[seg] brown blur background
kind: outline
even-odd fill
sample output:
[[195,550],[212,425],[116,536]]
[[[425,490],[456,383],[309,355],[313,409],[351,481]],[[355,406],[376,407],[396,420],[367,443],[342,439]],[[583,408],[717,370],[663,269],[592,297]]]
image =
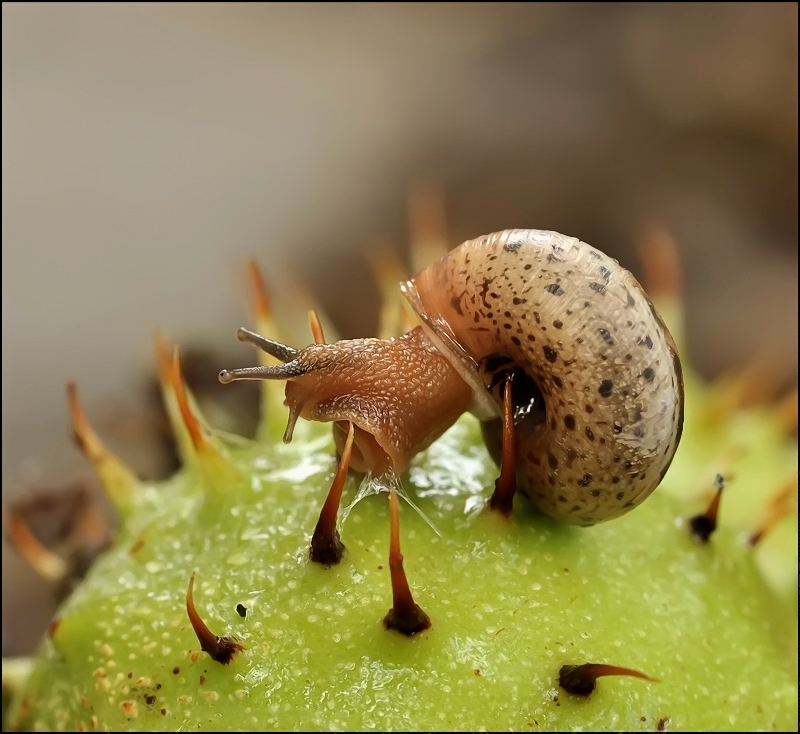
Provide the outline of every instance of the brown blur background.
[[[74,378],[94,426],[139,472],[153,476],[168,470],[152,395],[152,334],[157,327],[183,346],[213,353],[195,360],[195,379],[213,384],[218,366],[252,363],[252,349],[235,344],[235,329],[248,319],[242,265],[254,254],[273,287],[278,309],[290,298],[287,276],[296,276],[312,289],[343,337],[374,334],[377,293],[365,253],[387,243],[407,255],[409,194],[421,185],[434,184],[443,192],[451,244],[510,226],[553,229],[581,237],[642,275],[634,246],[647,226],[664,226],[674,235],[684,263],[690,353],[696,366],[709,378],[759,356],[775,383],[797,384],[798,12],[796,3],[637,4],[417,3],[381,4],[2,4],[3,117],[2,300],[3,499],[17,501],[91,475],[85,461],[70,441],[63,385]],[[3,540],[3,654],[30,652],[53,612],[53,588],[33,576]]]

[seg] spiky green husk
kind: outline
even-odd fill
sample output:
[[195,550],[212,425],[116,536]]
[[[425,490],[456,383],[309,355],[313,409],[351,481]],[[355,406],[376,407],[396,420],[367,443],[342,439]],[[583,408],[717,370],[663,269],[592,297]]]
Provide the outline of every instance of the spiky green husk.
[[[439,534],[406,502],[401,507],[401,535],[406,568],[417,601],[433,618],[433,628],[409,639],[380,624],[391,603],[388,573],[388,508],[385,494],[368,495],[355,504],[340,530],[348,550],[341,564],[328,570],[307,561],[310,534],[333,472],[332,443],[326,426],[301,425],[293,444],[236,442],[218,446],[231,472],[210,475],[194,462],[167,483],[140,487],[114,547],[98,559],[84,583],[64,605],[40,651],[34,672],[12,707],[9,724],[18,729],[253,730],[565,730],[794,730],[797,722],[796,633],[796,599],[779,576],[766,585],[758,561],[791,567],[796,531],[791,516],[755,551],[742,540],[777,487],[796,470],[796,454],[767,411],[749,411],[710,427],[702,416],[704,394],[690,389],[686,436],[666,483],[648,501],[624,518],[588,529],[565,527],[541,517],[520,498],[511,521],[482,509],[495,475],[473,419],[465,417],[415,463],[402,485]],[[661,680],[657,684],[631,678],[603,678],[588,700],[573,697],[557,687],[559,666],[590,661],[633,667]],[[185,613],[186,584],[196,570],[195,605],[214,633],[238,636],[247,648],[224,667],[202,652]],[[684,519],[704,508],[716,470],[731,477],[723,505],[723,525],[705,545],[691,539]],[[344,504],[354,500],[359,482],[351,477]],[[730,456],[731,434],[746,448]],[[245,619],[236,614],[237,603],[248,609]]]

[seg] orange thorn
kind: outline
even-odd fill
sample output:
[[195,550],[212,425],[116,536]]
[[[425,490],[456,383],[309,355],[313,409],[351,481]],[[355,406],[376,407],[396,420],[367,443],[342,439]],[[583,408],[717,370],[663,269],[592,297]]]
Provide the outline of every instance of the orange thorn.
[[597,678],[604,676],[617,675],[631,676],[652,682],[660,681],[634,669],[605,664],[597,664],[587,663],[580,665],[563,665],[559,672],[559,685],[570,694],[581,696],[587,696],[594,691]]
[[339,562],[345,549],[336,526],[337,517],[343,491],[346,481],[350,463],[355,430],[352,422],[348,420],[349,428],[345,444],[343,448],[338,468],[327,497],[323,506],[311,540],[310,557],[312,561],[330,566]]
[[324,344],[325,342],[324,332],[316,310],[312,308],[308,313],[310,326],[314,340],[316,344]]
[[777,407],[777,413],[780,421],[790,435],[796,435],[798,432],[798,388],[795,388],[779,400]]
[[503,413],[502,454],[500,475],[495,482],[495,488],[489,503],[490,509],[497,510],[507,517],[511,514],[513,506],[513,499],[516,492],[516,455],[514,417],[512,394],[512,388],[513,373],[509,373],[504,382],[503,397]]
[[439,186],[428,183],[416,187],[411,193],[409,204],[409,220],[412,261],[414,273],[445,255],[448,250],[444,197]]
[[192,440],[195,450],[199,452],[205,448],[206,444],[206,440],[200,425],[189,406],[184,383],[182,376],[178,348],[175,347],[173,353],[172,367],[170,372],[171,382],[182,418]]
[[248,260],[248,270],[250,285],[254,303],[256,316],[259,320],[264,321],[268,320],[270,315],[269,301],[267,295],[267,291],[261,271],[255,259]]
[[91,427],[79,402],[76,383],[71,381],[67,385],[67,394],[69,410],[75,439],[83,453],[92,464],[100,478],[109,497],[119,511],[125,511],[130,504],[132,492],[139,482],[128,467],[109,451]]
[[798,478],[794,475],[784,486],[769,503],[767,510],[767,516],[760,528],[750,535],[748,539],[749,545],[754,546],[761,542],[766,534],[782,519],[798,509]]
[[45,547],[33,533],[18,511],[12,507],[8,507],[7,530],[9,539],[21,556],[34,570],[43,579],[53,582],[59,582],[66,577],[68,570],[65,561]]
[[389,496],[390,510],[390,545],[389,560],[393,600],[393,606],[384,618],[383,622],[386,629],[393,629],[409,636],[429,628],[431,624],[430,618],[414,601],[403,566],[403,556],[400,549],[398,506],[396,491],[392,489]]
[[680,300],[683,294],[681,261],[679,250],[673,237],[666,228],[658,226],[651,226],[645,230],[638,244],[638,249],[644,272],[643,279],[646,291],[653,297],[657,299],[662,296]]
[[200,617],[195,608],[193,600],[194,571],[191,576],[186,595],[186,608],[189,619],[203,651],[209,654],[213,660],[222,664],[229,664],[235,653],[245,649],[235,638],[214,635]]

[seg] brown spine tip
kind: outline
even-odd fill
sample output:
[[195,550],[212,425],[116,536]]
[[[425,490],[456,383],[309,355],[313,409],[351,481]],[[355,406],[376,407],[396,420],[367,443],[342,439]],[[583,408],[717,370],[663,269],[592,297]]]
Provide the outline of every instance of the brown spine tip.
[[726,481],[721,474],[717,474],[715,481],[716,492],[705,512],[691,517],[689,521],[689,526],[692,537],[698,542],[705,543],[709,541],[712,534],[716,529],[718,524],[718,516],[720,503],[722,492],[726,485]]
[[409,222],[413,271],[418,272],[447,254],[448,248],[446,233],[447,229],[443,194],[439,186],[428,182],[414,187],[409,198]]
[[138,483],[137,478],[128,467],[109,451],[91,427],[80,404],[76,384],[70,381],[67,385],[67,397],[74,438],[80,449],[93,466],[101,480],[106,493],[118,511],[124,513],[129,509]]
[[569,694],[586,697],[592,693],[596,686],[596,681],[599,677],[617,675],[630,676],[657,683],[658,679],[649,676],[639,671],[633,669],[606,664],[589,663],[578,665],[563,665],[559,672],[559,686]]
[[206,446],[207,442],[200,425],[197,419],[190,408],[182,375],[178,347],[174,348],[172,362],[170,373],[171,382],[181,415],[196,451],[202,451]]
[[516,452],[514,426],[514,415],[512,395],[512,373],[507,376],[503,385],[503,409],[502,454],[500,475],[495,482],[495,488],[489,502],[489,508],[498,511],[507,517],[511,514],[513,506],[513,499],[516,492]]
[[258,264],[255,259],[248,260],[248,273],[253,300],[256,318],[262,321],[267,321],[270,316],[270,307],[264,279]]
[[318,315],[316,310],[312,308],[308,311],[309,318],[309,322],[313,337],[316,344],[325,344],[325,339],[324,332]]
[[384,618],[383,622],[385,629],[392,629],[406,635],[411,636],[430,627],[431,623],[429,616],[414,602],[408,582],[403,567],[403,556],[400,550],[398,506],[396,491],[392,490],[389,497],[390,509],[390,547],[389,560],[393,599],[393,606]]
[[798,478],[795,474],[784,486],[769,503],[766,518],[758,529],[749,536],[748,540],[749,546],[757,546],[769,532],[773,528],[785,517],[798,510]]
[[200,617],[195,608],[193,598],[193,588],[195,575],[193,571],[190,579],[186,596],[186,608],[189,619],[203,651],[209,654],[211,658],[217,662],[225,665],[229,663],[235,654],[245,648],[234,638],[214,635]]
[[644,233],[638,246],[644,272],[643,279],[646,289],[651,295],[657,298],[663,295],[676,300],[681,300],[683,291],[682,284],[680,254],[676,243],[670,232],[663,227],[651,226]]
[[346,548],[342,542],[336,526],[336,522],[344,486],[346,481],[350,463],[354,438],[354,425],[351,421],[349,425],[348,433],[336,474],[322,509],[312,537],[310,551],[310,559],[314,562],[329,566],[339,563]]
[[61,557],[53,553],[42,544],[34,534],[19,512],[14,507],[8,507],[6,526],[9,540],[21,556],[41,578],[53,582],[60,582],[66,578],[68,571],[67,565]]

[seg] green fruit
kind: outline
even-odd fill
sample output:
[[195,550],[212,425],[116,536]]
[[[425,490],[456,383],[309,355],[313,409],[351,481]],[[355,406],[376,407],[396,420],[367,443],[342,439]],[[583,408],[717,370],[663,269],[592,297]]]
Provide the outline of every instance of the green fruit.
[[[382,621],[392,603],[389,575],[389,510],[384,486],[350,476],[345,492],[340,533],[347,550],[341,563],[328,569],[308,561],[310,537],[336,467],[329,426],[303,423],[288,447],[278,440],[284,412],[274,404],[257,443],[212,433],[193,442],[170,390],[166,393],[185,456],[185,467],[169,481],[140,485],[112,461],[100,468],[124,520],[112,547],[98,558],[83,583],[60,608],[28,677],[11,703],[6,727],[21,730],[610,730],[797,730],[797,511],[786,514],[754,548],[743,537],[769,521],[770,501],[787,483],[796,485],[797,447],[772,407],[720,409],[720,395],[687,372],[686,431],[671,470],[656,493],[628,516],[590,528],[565,527],[538,514],[524,498],[517,498],[510,520],[484,509],[497,471],[483,446],[477,421],[466,415],[414,463],[402,483],[400,531],[406,571],[416,602],[432,617],[432,627],[411,637],[385,630]],[[602,663],[632,668],[658,680],[604,676],[589,697],[570,694],[558,686],[561,666]],[[244,648],[223,665],[203,651],[186,613],[186,589],[195,571],[194,602],[200,616],[216,635],[236,637]],[[706,510],[718,471],[731,480],[722,497],[720,525],[705,544],[691,537],[688,518]]]

